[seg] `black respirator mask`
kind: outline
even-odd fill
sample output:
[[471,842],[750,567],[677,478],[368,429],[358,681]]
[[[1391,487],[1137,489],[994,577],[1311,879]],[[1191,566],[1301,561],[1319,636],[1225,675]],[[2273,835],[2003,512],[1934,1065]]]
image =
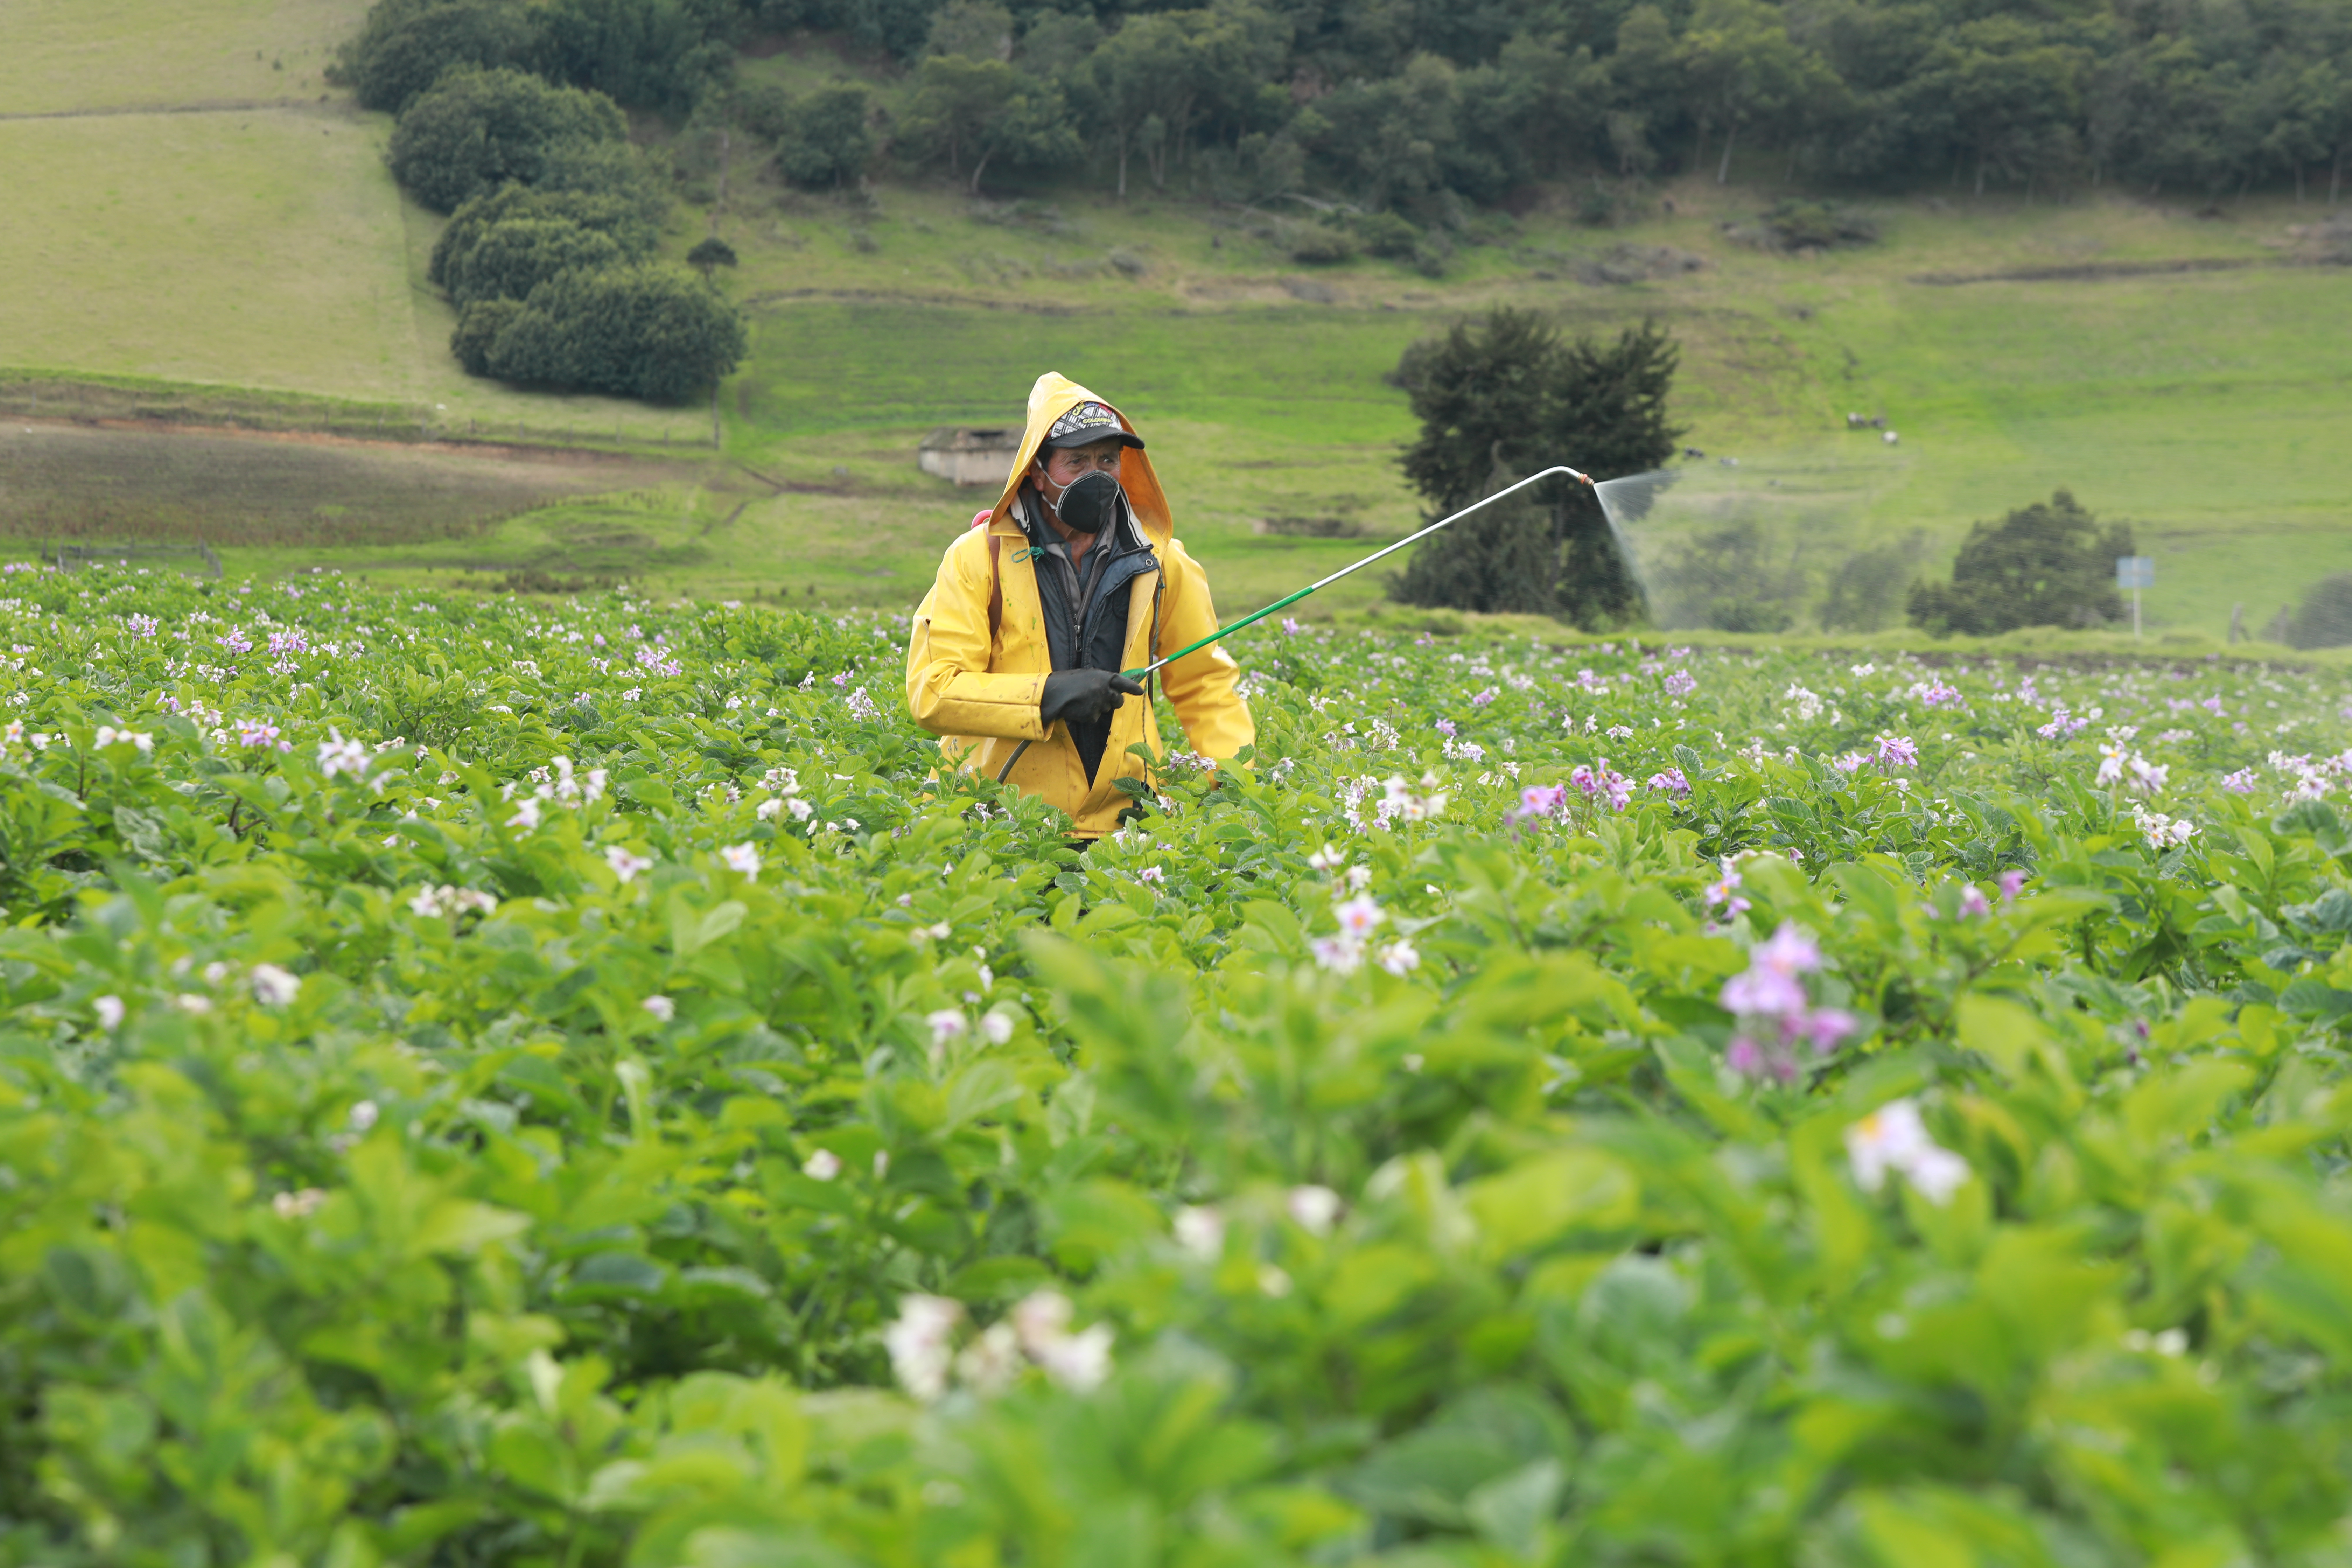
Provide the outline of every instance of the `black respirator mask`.
[[1052,503],[1055,514],[1064,526],[1086,535],[1097,535],[1115,519],[1123,491],[1118,479],[1107,471],[1097,469],[1080,476],[1064,489],[1058,502]]

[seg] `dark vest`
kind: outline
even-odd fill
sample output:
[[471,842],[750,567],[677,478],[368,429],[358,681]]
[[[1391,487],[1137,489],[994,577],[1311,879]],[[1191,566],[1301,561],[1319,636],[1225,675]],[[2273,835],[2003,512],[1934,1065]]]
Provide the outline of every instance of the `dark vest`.
[[[1011,513],[1028,539],[1053,669],[1121,669],[1129,628],[1123,608],[1135,577],[1158,569],[1157,555],[1122,498],[1117,520],[1099,535],[1075,567],[1059,536],[1042,521],[1045,509],[1033,484],[1024,484]],[[1109,717],[1090,724],[1067,724],[1090,781],[1097,776],[1112,721]]]

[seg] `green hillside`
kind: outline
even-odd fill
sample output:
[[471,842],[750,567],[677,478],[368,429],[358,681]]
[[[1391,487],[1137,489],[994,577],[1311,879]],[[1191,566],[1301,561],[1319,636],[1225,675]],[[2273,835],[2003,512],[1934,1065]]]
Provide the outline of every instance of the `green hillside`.
[[[434,537],[359,509],[311,546],[263,548],[245,564],[291,567],[332,559],[394,574],[537,572],[561,579],[623,575],[689,590],[906,605],[981,498],[915,472],[914,443],[936,423],[1013,420],[1035,374],[1057,368],[1121,402],[1146,427],[1189,542],[1209,558],[1228,606],[1260,601],[1363,546],[1261,533],[1267,517],[1338,517],[1366,539],[1397,535],[1417,514],[1392,460],[1411,425],[1403,395],[1381,379],[1412,340],[1491,303],[1533,304],[1595,332],[1656,314],[1685,345],[1678,407],[1691,443],[1759,477],[1803,470],[1843,498],[1826,529],[1842,541],[1922,529],[1938,560],[1967,524],[2068,485],[2096,512],[2130,518],[2159,565],[2149,623],[2218,634],[2237,602],[2258,625],[2318,572],[2350,569],[2352,366],[2338,326],[2351,278],[2310,258],[2288,229],[2326,209],[2260,197],[2208,210],[2102,194],[2066,205],[1941,195],[1859,204],[1882,234],[1878,244],[1801,258],[1753,249],[1727,233],[1782,195],[1778,159],[1667,184],[1647,221],[1601,231],[1572,224],[1557,190],[1517,219],[1491,213],[1436,279],[1389,261],[1297,264],[1284,213],[1067,189],[977,203],[950,183],[899,182],[851,199],[789,192],[743,155],[719,171],[682,142],[672,148],[708,205],[680,205],[670,238],[676,255],[715,226],[743,258],[723,283],[749,309],[754,353],[719,397],[724,448],[574,500],[580,481],[520,486],[484,521]],[[48,404],[9,394],[15,412],[60,412],[55,384],[86,375],[368,400],[456,437],[518,433],[530,444],[709,442],[709,412],[514,391],[463,377],[444,349],[452,316],[422,277],[438,220],[404,199],[380,163],[388,120],[358,112],[317,80],[326,48],[363,6],[220,7],[169,63],[110,74],[99,41],[135,11],[44,4],[27,7],[29,47],[0,62],[0,138],[19,221],[0,228],[0,342],[15,371],[51,377]],[[845,68],[821,49],[746,62],[747,75],[803,83]],[[18,479],[9,493],[15,531],[48,531],[62,513]],[[1844,431],[1846,412],[1885,416],[1902,445]]]
[[[817,482],[846,465],[865,503],[800,495],[758,503],[745,514],[831,550],[851,542],[901,577],[921,573],[946,489],[905,473],[915,438],[937,421],[1011,419],[1034,371],[1055,367],[1119,398],[1161,441],[1188,531],[1232,557],[1223,577],[1258,599],[1349,547],[1253,535],[1265,516],[1343,515],[1375,534],[1402,531],[1416,513],[1391,460],[1411,426],[1402,395],[1381,381],[1405,344],[1467,310],[1503,301],[1541,306],[1578,329],[1605,332],[1654,312],[1685,346],[1679,406],[1690,443],[1757,474],[1830,468],[1857,536],[1918,527],[1942,548],[1970,522],[2069,486],[2097,511],[2131,518],[2160,568],[2149,623],[2221,632],[2234,602],[2263,620],[2315,571],[2352,569],[2352,445],[2333,437],[2352,410],[2352,362],[2326,323],[2343,308],[2347,277],[2277,249],[2293,208],[2251,204],[2221,222],[2128,200],[2066,206],[1907,201],[1873,209],[1885,237],[1877,247],[1800,259],[1750,250],[1720,231],[1758,207],[1756,194],[1694,182],[1675,191],[1675,215],[1600,235],[1539,214],[1519,221],[1438,284],[1380,261],[1308,270],[1210,212],[1063,201],[1026,221],[937,192],[894,191],[856,221],[803,200],[733,218],[756,325],[753,362],[730,387],[730,452],[779,478]],[[1667,246],[1703,259],[1703,269],[1629,286],[1573,280],[1616,254]],[[1885,416],[1902,444],[1846,433],[1846,412]],[[1112,249],[1145,268],[1132,279],[1106,263]]]

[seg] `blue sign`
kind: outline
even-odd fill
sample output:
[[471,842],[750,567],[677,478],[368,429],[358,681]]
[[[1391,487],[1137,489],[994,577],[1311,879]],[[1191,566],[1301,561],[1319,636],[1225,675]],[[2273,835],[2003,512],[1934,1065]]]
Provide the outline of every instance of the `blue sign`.
[[2155,580],[2155,563],[2152,557],[2141,556],[2116,557],[2116,584],[2121,589],[2143,589],[2154,587]]

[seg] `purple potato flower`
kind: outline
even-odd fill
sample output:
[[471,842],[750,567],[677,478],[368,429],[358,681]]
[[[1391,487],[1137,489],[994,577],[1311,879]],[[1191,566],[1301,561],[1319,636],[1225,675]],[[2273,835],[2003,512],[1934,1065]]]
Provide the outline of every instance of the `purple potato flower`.
[[1859,1027],[1859,1020],[1844,1010],[1832,1007],[1813,1008],[1799,976],[1820,969],[1823,959],[1815,940],[1793,924],[1783,922],[1771,938],[1749,950],[1749,968],[1725,984],[1720,1005],[1739,1017],[1742,1026],[1726,1047],[1726,1064],[1748,1078],[1769,1077],[1785,1084],[1799,1077],[1798,1046],[1809,1044],[1814,1056],[1826,1056]]
[[1557,785],[1530,785],[1522,790],[1520,804],[1507,813],[1507,819],[1515,828],[1528,822],[1559,815],[1564,807],[1568,797],[1566,787]]

